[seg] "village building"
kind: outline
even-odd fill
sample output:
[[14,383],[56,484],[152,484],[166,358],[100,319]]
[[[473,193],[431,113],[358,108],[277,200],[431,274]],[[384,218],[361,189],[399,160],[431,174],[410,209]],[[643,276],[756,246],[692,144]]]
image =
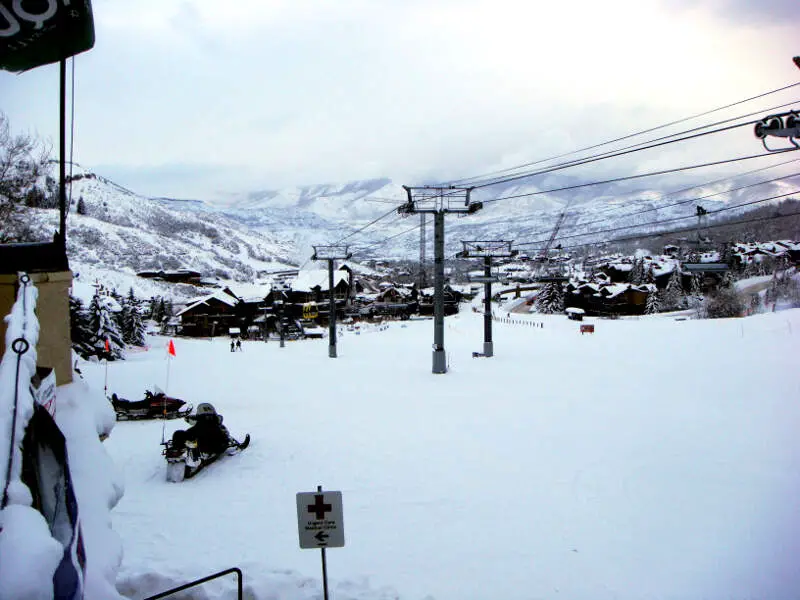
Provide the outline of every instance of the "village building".
[[193,299],[174,316],[180,319],[180,334],[197,337],[213,337],[219,335],[227,335],[231,327],[239,327],[240,317],[237,307],[239,299],[227,291],[223,290],[218,290],[208,295]]

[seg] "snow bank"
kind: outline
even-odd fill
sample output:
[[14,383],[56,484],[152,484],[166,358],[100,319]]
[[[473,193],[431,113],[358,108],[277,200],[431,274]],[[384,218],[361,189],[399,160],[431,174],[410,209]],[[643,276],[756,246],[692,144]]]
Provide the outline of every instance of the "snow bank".
[[0,367],[0,426],[2,430],[0,441],[0,481],[3,491],[2,509],[0,513],[0,598],[9,600],[18,598],[43,599],[53,597],[53,576],[63,553],[63,548],[50,534],[48,524],[42,514],[31,507],[32,497],[29,489],[21,482],[22,456],[22,443],[27,423],[33,415],[34,405],[29,383],[36,370],[36,348],[39,332],[39,324],[34,313],[38,292],[32,284],[20,286],[16,302],[6,320],[6,349]]
[[[39,325],[34,311],[38,293],[33,284],[21,285],[16,304],[7,318],[6,349],[0,368],[0,485],[4,491],[3,507],[0,513],[0,599],[48,599],[54,596],[54,576],[66,549],[54,536],[50,525],[42,513],[32,507],[33,498],[30,489],[21,481],[22,445],[27,425],[34,413],[34,399],[30,390],[30,382],[36,370]],[[65,439],[73,487],[76,496],[86,558],[82,597],[88,600],[120,599],[114,584],[121,559],[121,543],[110,527],[110,510],[122,496],[122,485],[111,476],[115,470],[99,439],[108,435],[115,421],[113,410],[102,394],[92,393],[85,383],[79,381],[56,389],[55,420]]]
[[100,391],[91,390],[83,380],[77,380],[71,384],[57,388],[57,403],[56,420],[66,439],[70,462],[71,472],[79,507],[87,557],[84,590],[86,600],[96,599],[100,600],[121,598],[115,588],[115,581],[122,558],[122,544],[120,538],[111,528],[110,510],[115,506],[123,495],[124,487],[99,437],[108,437],[115,422],[115,414],[110,404]]

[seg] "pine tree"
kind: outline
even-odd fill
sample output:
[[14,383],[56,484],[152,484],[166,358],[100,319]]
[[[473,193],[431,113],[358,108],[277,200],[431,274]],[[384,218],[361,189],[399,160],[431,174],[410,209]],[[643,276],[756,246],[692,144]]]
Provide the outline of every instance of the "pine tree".
[[692,274],[691,279],[691,286],[688,301],[690,308],[697,308],[702,303],[703,295],[700,276],[697,274]]
[[733,287],[734,281],[733,276],[730,271],[726,271],[721,279],[718,287],[723,288],[729,288]]
[[123,304],[122,319],[122,332],[123,338],[126,344],[140,347],[145,345],[145,329],[140,314],[139,303],[134,294],[132,286]]
[[538,312],[544,314],[553,314],[563,312],[564,308],[564,297],[562,288],[560,284],[555,282],[550,282],[543,287],[536,298],[535,307]]
[[650,263],[647,268],[645,278],[645,283],[651,284],[655,284],[656,282],[655,268],[653,263]]
[[[97,292],[92,300],[89,309],[90,328],[93,334],[92,342],[97,356],[111,360],[123,358],[124,341],[112,313],[108,308],[106,301]],[[105,350],[106,340],[109,345],[109,351]]]
[[682,285],[679,265],[676,264],[668,283],[661,298],[663,308],[667,311],[678,310],[683,308],[684,296]]
[[159,301],[157,311],[158,317],[157,321],[160,323],[163,321],[166,315],[166,305],[164,300],[162,296]]
[[645,314],[655,314],[661,311],[661,305],[660,292],[657,290],[651,290],[647,297],[646,301],[645,310],[644,309]]
[[81,195],[78,199],[76,210],[78,215],[87,215],[87,211],[86,204],[82,196]]
[[86,359],[95,354],[95,350],[92,343],[93,337],[93,333],[90,327],[89,315],[81,299],[71,296],[69,297],[70,319],[70,331],[72,347],[80,357]]
[[161,297],[157,296],[153,296],[150,300],[149,307],[149,318],[155,322],[159,323],[161,319],[160,306]]
[[644,259],[634,259],[633,267],[629,273],[627,278],[630,283],[637,286],[642,284],[645,280],[645,276]]

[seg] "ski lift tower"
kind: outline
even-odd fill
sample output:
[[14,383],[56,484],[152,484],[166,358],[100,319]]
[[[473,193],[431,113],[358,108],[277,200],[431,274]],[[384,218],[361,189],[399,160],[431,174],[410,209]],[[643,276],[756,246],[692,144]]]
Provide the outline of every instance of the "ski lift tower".
[[461,258],[483,258],[484,268],[484,275],[479,277],[470,277],[469,282],[484,283],[484,332],[483,353],[484,357],[493,357],[492,324],[491,301],[491,284],[499,279],[491,273],[493,258],[510,258],[517,255],[519,251],[511,249],[512,241],[494,240],[491,241],[462,241],[463,249],[457,256]]
[[434,215],[434,335],[432,370],[433,374],[442,374],[447,372],[446,354],[444,347],[444,219],[446,214],[455,213],[463,216],[473,214],[484,206],[479,202],[472,202],[470,197],[473,188],[450,186],[439,187],[431,186],[413,187],[403,186],[408,196],[408,202],[397,208],[398,214],[405,216],[414,214],[429,213]]
[[329,298],[329,358],[337,358],[336,341],[336,314],[333,271],[335,260],[340,259],[345,260],[349,259],[352,255],[349,251],[348,246],[334,245],[328,246],[313,246],[314,250],[312,260],[326,260],[328,264]]

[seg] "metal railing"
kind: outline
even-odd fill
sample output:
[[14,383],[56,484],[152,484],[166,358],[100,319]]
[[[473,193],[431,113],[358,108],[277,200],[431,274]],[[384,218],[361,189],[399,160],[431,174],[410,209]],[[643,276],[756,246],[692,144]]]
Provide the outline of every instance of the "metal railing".
[[230,574],[235,573],[237,577],[237,600],[243,600],[243,577],[242,572],[238,567],[233,567],[219,572],[171,589],[153,596],[148,597],[143,600],[158,600],[185,590],[194,587],[201,585],[207,582]]

